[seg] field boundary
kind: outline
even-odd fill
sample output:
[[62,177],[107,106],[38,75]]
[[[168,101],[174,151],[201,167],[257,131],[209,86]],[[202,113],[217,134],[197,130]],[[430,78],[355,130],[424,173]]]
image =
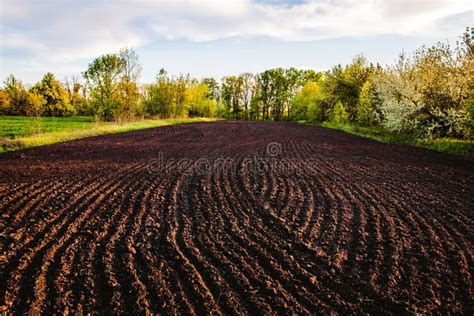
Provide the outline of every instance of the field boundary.
[[42,133],[37,133],[25,136],[10,138],[0,137],[0,154],[23,149],[47,145],[95,136],[120,133],[138,130],[174,125],[205,122],[212,122],[218,120],[214,118],[179,118],[175,119],[147,119],[123,123],[107,122],[92,122],[89,128],[67,129],[59,131]]
[[302,121],[296,123],[311,126],[333,129],[349,134],[386,143],[405,145],[426,149],[470,160],[474,160],[474,140],[464,140],[451,138],[429,139],[417,139],[388,134],[378,129],[358,126],[353,124],[345,123],[337,123],[325,122],[318,124]]

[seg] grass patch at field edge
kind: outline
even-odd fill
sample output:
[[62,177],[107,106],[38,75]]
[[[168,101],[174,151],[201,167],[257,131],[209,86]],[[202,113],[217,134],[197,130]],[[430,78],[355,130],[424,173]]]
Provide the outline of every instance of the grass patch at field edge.
[[97,122],[90,118],[79,117],[63,118],[45,118],[23,117],[0,117],[0,153],[8,152],[26,148],[41,146],[83,138],[101,135],[117,133],[171,125],[190,123],[216,121],[212,118],[187,118],[165,119],[147,119],[123,123],[109,122]]
[[324,122],[320,124],[313,124],[302,121],[298,123],[322,126],[343,131],[347,133],[356,135],[384,142],[404,144],[425,148],[455,156],[466,158],[474,158],[474,141],[448,138],[430,139],[418,139],[410,137],[388,133],[381,128],[371,127],[363,127],[347,123],[340,123]]

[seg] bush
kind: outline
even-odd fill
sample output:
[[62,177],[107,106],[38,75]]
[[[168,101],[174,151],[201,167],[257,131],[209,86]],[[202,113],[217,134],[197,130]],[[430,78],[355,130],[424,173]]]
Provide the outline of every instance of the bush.
[[462,109],[448,109],[444,112],[439,109],[435,109],[433,112],[434,119],[427,124],[427,134],[429,138],[437,138],[446,137],[463,138],[469,136],[469,130],[467,122],[466,123],[467,117],[466,112]]

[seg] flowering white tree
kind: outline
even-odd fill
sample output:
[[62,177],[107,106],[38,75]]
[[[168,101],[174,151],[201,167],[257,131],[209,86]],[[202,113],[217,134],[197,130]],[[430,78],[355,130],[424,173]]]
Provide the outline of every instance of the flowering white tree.
[[453,50],[450,46],[441,43],[429,48],[423,47],[415,52],[411,57],[401,54],[396,65],[377,75],[374,82],[382,100],[381,109],[384,127],[393,132],[407,133],[424,137],[432,137],[459,136],[470,137],[472,130],[468,123],[467,101],[472,89],[471,81],[474,76],[474,67],[471,43],[465,41]]

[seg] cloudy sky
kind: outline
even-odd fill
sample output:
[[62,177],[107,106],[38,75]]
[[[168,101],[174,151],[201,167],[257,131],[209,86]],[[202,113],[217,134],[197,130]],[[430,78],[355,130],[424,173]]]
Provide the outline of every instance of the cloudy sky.
[[387,64],[392,63],[401,50],[411,51],[422,45],[443,41],[455,42],[467,26],[474,26],[474,5],[472,0],[310,0],[306,1],[262,0],[154,1],[148,0],[0,0],[0,80],[12,73],[23,80],[32,83],[40,79],[45,72],[51,71],[61,79],[67,75],[80,74],[92,59],[102,54],[114,52],[125,46],[134,47],[139,54],[143,65],[142,82],[151,82],[160,68],[166,68],[170,74],[189,73],[195,77],[213,76],[217,78],[246,71],[255,72],[277,66],[307,68],[325,70],[336,64],[349,62],[353,56],[362,53],[372,61]]

